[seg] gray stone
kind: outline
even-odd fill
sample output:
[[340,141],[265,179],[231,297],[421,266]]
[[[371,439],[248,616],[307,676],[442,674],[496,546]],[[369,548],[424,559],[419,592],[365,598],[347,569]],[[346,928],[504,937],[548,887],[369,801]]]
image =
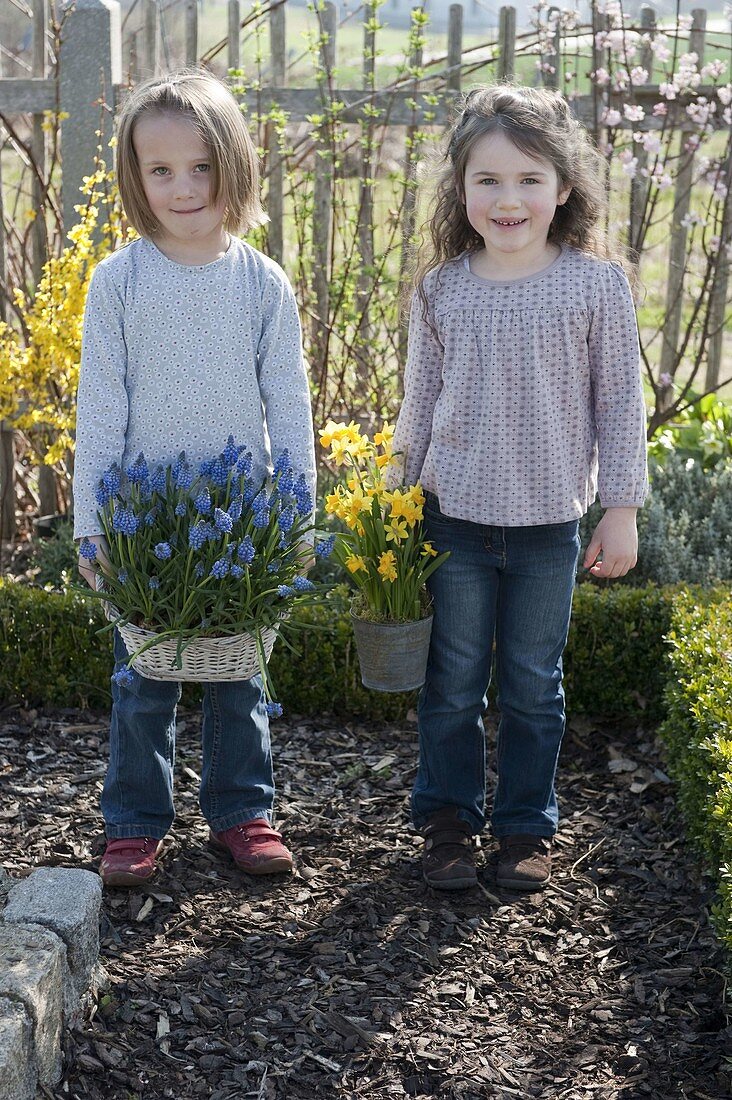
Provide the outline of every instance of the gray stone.
[[40,867],[11,888],[3,915],[5,923],[24,924],[39,924],[49,929],[62,939],[67,948],[67,959],[77,997],[81,996],[90,985],[93,968],[97,961],[99,952],[99,921],[102,893],[100,876],[88,871],[56,867]]
[[37,1074],[32,1042],[32,1025],[23,1004],[5,997],[0,997],[0,1100],[32,1100],[36,1096]]
[[23,1004],[32,1023],[38,1076],[43,1085],[54,1085],[61,1076],[60,1038],[61,1034],[64,990],[67,974],[66,945],[53,933],[42,927],[0,923],[0,995]]
[[[107,145],[111,137],[114,105],[114,86],[122,81],[121,56],[121,9],[117,0],[63,0],[63,29],[60,48],[59,89],[62,110],[65,116],[61,124],[61,147],[64,167],[62,189],[64,229],[66,233],[79,221],[73,207],[84,200],[79,191],[84,177],[93,173],[97,143],[102,144],[102,154],[109,169],[112,154]],[[111,110],[104,110],[99,106],[102,98]],[[96,133],[102,128],[101,139]]]

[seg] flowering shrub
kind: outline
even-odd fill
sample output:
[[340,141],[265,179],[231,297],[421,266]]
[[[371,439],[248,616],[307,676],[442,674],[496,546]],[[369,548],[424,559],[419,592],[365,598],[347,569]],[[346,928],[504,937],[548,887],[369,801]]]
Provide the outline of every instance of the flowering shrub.
[[[103,563],[104,593],[97,593],[120,611],[116,624],[132,623],[157,635],[130,655],[130,663],[146,649],[166,637],[178,639],[178,654],[191,639],[248,633],[255,637],[270,715],[282,713],[279,704],[273,702],[259,634],[263,628],[280,627],[292,607],[312,600],[317,587],[302,574],[311,552],[307,537],[312,528],[312,500],[304,475],[292,471],[287,450],[278,457],[271,482],[256,483],[251,476],[252,456],[230,436],[222,453],[195,471],[182,452],[175,463],[150,469],[142,453],[123,473],[115,463],[102,475],[97,490],[100,523],[107,543],[108,564]],[[95,545],[84,539],[79,552],[92,563],[98,560]],[[120,683],[129,680],[130,673],[126,666],[115,674]],[[328,553],[328,544],[318,547],[319,553]]]
[[336,537],[334,555],[351,575],[360,595],[354,609],[364,617],[378,621],[413,621],[424,617],[427,604],[425,585],[427,579],[449,555],[439,553],[423,538],[422,529],[424,495],[419,484],[387,490],[382,474],[391,461],[393,428],[387,423],[372,441],[353,423],[339,425],[330,420],[319,433],[322,447],[329,449],[331,460],[338,466],[347,466],[350,471],[345,484],[338,484],[326,498],[326,512],[342,520],[349,530]]
[[124,229],[116,191],[112,184],[112,177],[101,160],[83,185],[84,201],[76,209],[81,219],[68,233],[69,243],[57,257],[50,257],[44,266],[41,279],[32,298],[19,288],[15,289],[13,302],[21,323],[18,329],[0,320],[0,419],[7,418],[14,427],[25,432],[38,460],[58,467],[68,474],[68,456],[73,453],[73,433],[76,417],[76,394],[79,373],[84,305],[90,279],[97,262],[113,248],[125,243],[132,233]]

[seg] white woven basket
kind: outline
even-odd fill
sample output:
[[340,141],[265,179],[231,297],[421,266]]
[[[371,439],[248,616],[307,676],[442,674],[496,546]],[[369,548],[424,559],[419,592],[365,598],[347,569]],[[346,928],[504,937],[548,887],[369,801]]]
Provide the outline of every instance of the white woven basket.
[[[178,645],[177,638],[165,638],[134,659],[133,666],[142,676],[152,680],[209,682],[218,681],[234,681],[252,679],[259,671],[255,639],[249,633],[224,637],[206,637],[196,638],[184,645],[181,654],[182,668],[175,668]],[[152,632],[127,624],[118,627],[128,653],[132,653],[156,635]],[[270,658],[277,635],[276,629],[268,628],[261,631],[262,644],[266,660]]]
[[[178,649],[178,638],[165,638],[151,647],[131,662],[136,671],[148,679],[170,681],[214,682],[249,680],[260,671],[255,638],[247,633],[222,637],[202,637],[187,641],[181,652],[181,669],[175,668]],[[129,655],[157,634],[127,623],[117,627]],[[260,632],[265,661],[269,661],[277,636],[277,628],[265,628]],[[101,601],[104,612],[109,622],[116,622],[120,613],[110,602]],[[100,573],[96,573],[96,588],[104,592],[105,585]]]

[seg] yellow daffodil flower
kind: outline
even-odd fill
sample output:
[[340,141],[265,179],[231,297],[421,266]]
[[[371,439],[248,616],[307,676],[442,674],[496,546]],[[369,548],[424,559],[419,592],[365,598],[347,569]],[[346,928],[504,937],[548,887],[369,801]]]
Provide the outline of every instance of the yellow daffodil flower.
[[397,577],[396,564],[396,559],[393,551],[389,550],[381,554],[379,560],[378,572],[384,580],[392,582],[396,581]]
[[389,524],[385,527],[386,541],[394,541],[398,543],[404,539],[408,538],[409,534],[406,522],[396,519],[392,519]]
[[376,446],[380,446],[389,447],[393,438],[395,428],[387,422],[385,422],[382,428],[382,430],[374,435],[374,442]]
[[346,559],[345,564],[350,573],[353,574],[361,570],[365,571],[367,567],[364,558],[360,555],[352,554]]
[[424,542],[422,549],[422,553],[424,556],[435,557],[438,555],[438,551],[434,549],[433,545],[429,542]]

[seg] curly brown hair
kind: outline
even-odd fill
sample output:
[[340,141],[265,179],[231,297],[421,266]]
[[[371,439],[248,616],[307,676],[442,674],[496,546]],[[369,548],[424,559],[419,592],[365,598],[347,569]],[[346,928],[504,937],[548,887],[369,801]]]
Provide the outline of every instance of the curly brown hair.
[[473,88],[465,97],[449,134],[444,166],[437,179],[433,210],[428,223],[431,247],[419,258],[415,278],[425,313],[427,305],[423,284],[427,273],[465,252],[473,252],[483,247],[483,239],[468,220],[463,199],[463,185],[466,166],[475,142],[486,135],[497,132],[504,133],[524,154],[550,162],[557,172],[560,188],[571,186],[571,191],[565,204],[558,206],[547,239],[607,259],[610,255],[602,225],[606,202],[601,171],[602,159],[583,126],[570,112],[568,102],[557,92],[546,89],[503,84]]

